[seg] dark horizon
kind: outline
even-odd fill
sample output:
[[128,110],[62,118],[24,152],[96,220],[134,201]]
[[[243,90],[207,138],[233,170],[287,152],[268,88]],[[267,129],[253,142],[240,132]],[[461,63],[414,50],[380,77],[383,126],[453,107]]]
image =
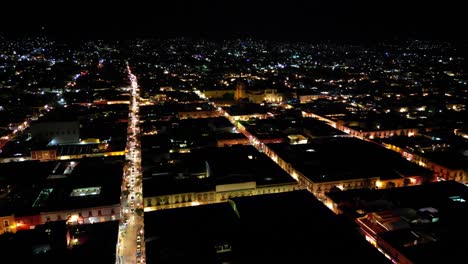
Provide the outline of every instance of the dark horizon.
[[[229,38],[252,38],[274,40],[308,41],[325,40],[349,40],[353,41],[413,39],[446,40],[467,40],[467,36],[463,32],[463,20],[461,4],[446,2],[443,6],[432,3],[402,3],[396,1],[373,4],[357,1],[353,3],[342,1],[311,1],[289,0],[287,5],[242,1],[201,1],[196,3],[180,0],[179,1],[147,3],[132,3],[124,6],[117,4],[109,5],[80,2],[75,5],[41,5],[31,6],[19,12],[9,12],[1,18],[0,33],[6,36],[44,35],[62,39],[119,39],[185,37],[222,39]],[[21,10],[11,6],[12,11]]]

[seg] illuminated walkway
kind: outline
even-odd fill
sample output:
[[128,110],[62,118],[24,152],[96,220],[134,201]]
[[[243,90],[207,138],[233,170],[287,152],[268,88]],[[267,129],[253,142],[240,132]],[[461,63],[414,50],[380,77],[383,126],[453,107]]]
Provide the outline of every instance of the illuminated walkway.
[[116,250],[117,254],[116,263],[128,264],[145,263],[144,222],[142,188],[141,155],[139,120],[139,91],[136,76],[131,73],[131,69],[127,65],[127,69],[131,83],[131,94],[127,136],[126,159],[126,163],[124,169],[122,184],[121,207],[121,218],[119,228],[118,242]]

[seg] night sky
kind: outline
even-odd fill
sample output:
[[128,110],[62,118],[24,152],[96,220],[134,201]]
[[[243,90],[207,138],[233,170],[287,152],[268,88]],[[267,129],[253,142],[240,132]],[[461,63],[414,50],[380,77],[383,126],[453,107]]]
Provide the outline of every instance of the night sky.
[[303,0],[271,1],[240,0],[196,1],[174,0],[161,1],[157,0],[147,1],[133,0],[123,5],[115,1],[110,3],[98,3],[94,1],[64,1],[59,4],[45,4],[41,1],[31,3],[9,3],[3,10],[0,20],[0,31],[6,34],[19,35],[41,32],[53,36],[72,38],[116,38],[185,36],[221,38],[240,37],[253,37],[269,39],[298,40],[343,39],[383,39],[408,38],[442,39],[466,39],[464,25],[462,1],[447,0],[443,1],[373,1]]

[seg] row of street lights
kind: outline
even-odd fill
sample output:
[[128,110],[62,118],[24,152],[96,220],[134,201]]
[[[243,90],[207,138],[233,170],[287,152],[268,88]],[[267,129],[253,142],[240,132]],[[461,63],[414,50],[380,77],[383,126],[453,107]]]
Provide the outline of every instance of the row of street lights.
[[132,264],[141,263],[145,263],[145,254],[143,208],[142,185],[141,160],[141,148],[139,138],[140,131],[139,126],[139,102],[138,85],[136,76],[131,73],[131,69],[127,66],[129,77],[131,84],[131,92],[128,133],[127,138],[126,164],[124,170],[121,200],[121,221],[119,231],[119,238],[117,248],[117,263],[128,263]]

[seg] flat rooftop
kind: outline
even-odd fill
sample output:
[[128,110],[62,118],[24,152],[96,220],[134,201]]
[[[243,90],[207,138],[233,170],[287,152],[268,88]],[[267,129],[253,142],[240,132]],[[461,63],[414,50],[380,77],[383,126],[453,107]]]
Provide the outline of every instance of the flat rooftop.
[[[171,121],[162,121],[156,120],[144,123],[142,126],[144,133],[153,134],[154,138],[164,138],[167,142],[163,145],[169,145],[172,149],[185,148],[196,148],[204,146],[216,146],[216,139],[215,135],[219,133],[232,133],[236,132],[234,126],[224,117],[217,117],[213,118],[188,119],[180,120],[174,119]],[[144,143],[142,148],[149,148]]]
[[140,107],[140,118],[142,121],[151,120],[156,120],[161,119],[161,117],[175,117],[177,113],[177,104],[175,103],[163,103],[165,104],[153,105],[144,105]]
[[339,135],[347,135],[347,134],[326,124],[321,121],[311,118],[307,118],[302,120],[303,129],[307,132],[308,136],[313,138],[316,137],[323,137]]
[[291,124],[291,122],[287,120],[273,119],[262,120],[254,119],[247,121],[240,121],[241,125],[243,125],[246,129],[250,133],[260,140],[269,139],[280,139],[285,140],[287,139],[287,135],[286,131],[290,131],[292,135],[298,133],[299,129],[296,124]]
[[[12,185],[12,191],[5,198],[0,200],[0,210],[21,215],[33,214],[41,212],[49,212],[120,204],[120,188],[123,171],[123,158],[112,158],[86,158],[74,161],[55,161],[38,163],[34,162],[23,162],[19,165],[23,168],[19,170],[20,174],[7,174],[6,181]],[[0,168],[5,168],[10,171],[16,167],[1,164]]]
[[310,138],[325,137],[343,135],[348,135],[343,132],[325,124],[322,122],[312,118],[292,117],[288,118],[281,117],[277,118],[259,119],[244,121],[240,121],[243,126],[251,133],[255,135],[260,139],[269,138],[287,138],[288,135],[295,134],[302,134],[306,135]]
[[409,119],[404,115],[396,111],[388,113],[379,113],[372,111],[363,111],[357,105],[353,105],[346,103],[329,100],[325,99],[326,100],[318,100],[299,106],[302,109],[307,112],[311,112],[335,121],[343,121],[344,125],[348,126],[359,131],[368,131],[391,130],[400,129],[417,128],[423,126],[419,120]]
[[75,112],[69,110],[65,108],[57,108],[52,110],[51,110],[38,120],[31,123],[31,127],[32,126],[36,124],[52,122],[77,122],[78,120],[77,116],[73,113]]
[[424,136],[406,137],[399,137],[395,136],[390,138],[380,139],[382,142],[394,145],[428,159],[433,162],[445,167],[452,169],[468,169],[468,141],[465,139],[457,137],[452,134],[447,136],[436,136],[428,137]]
[[414,128],[423,127],[424,125],[417,121],[403,117],[397,114],[386,114],[384,113],[378,114],[370,112],[365,115],[360,114],[360,113],[348,115],[344,117],[339,117],[335,120],[343,120],[345,125],[356,130],[363,131],[383,131],[387,130],[408,129]]
[[223,132],[219,132],[221,133],[216,133],[215,136],[216,140],[226,140],[243,139],[248,139],[241,133],[235,133]]
[[285,193],[236,198],[230,202],[192,207],[156,211],[145,213],[145,231],[147,263],[182,263],[186,262],[203,263],[215,263],[219,262],[234,263],[300,263],[308,259],[324,260],[328,263],[353,263],[357,262],[376,263],[389,263],[385,257],[369,244],[358,233],[355,227],[334,214],[307,191],[297,191]]
[[193,102],[189,103],[177,104],[177,111],[180,112],[184,112],[203,111],[213,111],[215,110],[214,107],[209,104],[205,102],[197,103],[199,102]]
[[452,149],[453,150],[446,151],[426,153],[423,156],[436,163],[448,168],[453,169],[462,169],[467,170],[468,168],[468,153],[468,149],[463,151]]
[[31,184],[43,182],[47,177],[53,169],[55,165],[54,162],[27,161],[26,161],[22,162],[0,163],[0,179],[4,180],[10,184]]
[[265,114],[268,112],[268,108],[264,106],[261,106],[257,104],[250,104],[245,103],[247,104],[241,104],[233,105],[229,107],[225,107],[224,110],[232,116],[246,115],[259,114]]
[[[279,184],[296,182],[290,176],[264,154],[259,152],[253,146],[233,146],[224,148],[209,148],[195,149],[191,153],[175,154],[165,163],[152,165],[146,163],[146,169],[144,169],[144,197],[190,192],[215,190],[217,185],[248,182],[255,181],[258,186]],[[210,177],[205,177],[209,171]]]
[[269,144],[268,146],[287,162],[314,182],[323,182],[375,177],[379,177],[387,179],[401,178],[401,175],[414,176],[426,176],[430,177],[432,175],[430,171],[408,161],[400,156],[399,154],[372,143],[353,138],[339,137],[322,138],[309,140],[309,144],[296,145],[280,144]]

